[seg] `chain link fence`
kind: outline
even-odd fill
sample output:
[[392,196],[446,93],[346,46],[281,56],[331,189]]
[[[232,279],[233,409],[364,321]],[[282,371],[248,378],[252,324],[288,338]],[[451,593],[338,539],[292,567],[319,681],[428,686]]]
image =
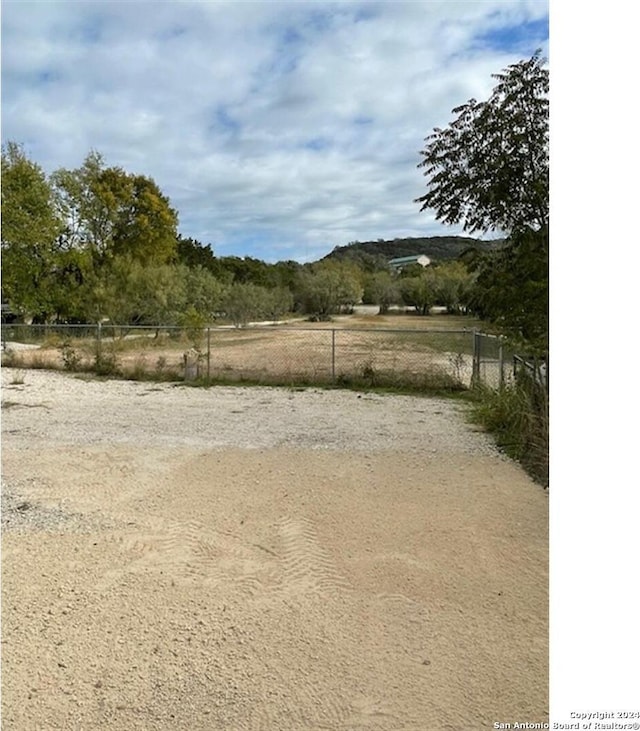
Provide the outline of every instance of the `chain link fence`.
[[429,389],[465,389],[477,384],[498,388],[514,376],[514,357],[501,338],[470,330],[335,328],[330,323],[313,327],[283,326],[214,327],[190,329],[168,326],[63,325],[2,325],[3,364],[26,368],[43,367],[143,379],[172,380],[204,380],[214,382],[249,382],[280,385],[323,384],[407,387]]
[[544,360],[533,356],[528,357],[515,352],[504,338],[497,336],[476,331],[474,335],[472,384],[482,385],[497,389],[515,382],[522,376],[541,387],[548,392],[548,363]]

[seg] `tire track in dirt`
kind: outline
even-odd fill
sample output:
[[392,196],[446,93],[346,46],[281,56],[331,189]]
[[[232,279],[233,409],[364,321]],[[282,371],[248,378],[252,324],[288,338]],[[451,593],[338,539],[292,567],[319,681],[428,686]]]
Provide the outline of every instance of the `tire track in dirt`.
[[282,590],[289,595],[298,596],[313,594],[324,596],[338,592],[347,591],[351,588],[349,582],[338,571],[330,555],[320,544],[312,521],[305,518],[287,518],[280,523],[279,530],[282,544],[281,559],[284,572]]
[[123,567],[104,576],[99,588],[104,589],[128,573],[142,574],[149,573],[159,573],[175,583],[194,583],[208,586],[223,587],[231,592],[250,598],[261,592],[264,586],[274,580],[272,566],[274,560],[261,547],[249,545],[239,537],[229,532],[212,530],[197,520],[175,521],[165,521],[160,519],[148,524],[137,534],[113,534],[110,539],[118,545],[125,563]]
[[[275,687],[290,688],[276,706],[268,704],[256,710],[251,727],[252,731],[270,731],[274,728],[361,729],[388,731],[419,728],[421,714],[409,714],[402,703],[383,701],[365,692],[354,694],[353,689],[359,685],[366,688],[368,671],[360,670],[369,662],[372,667],[383,662],[383,656],[373,657],[371,653],[375,645],[364,630],[362,638],[365,644],[361,646],[353,639],[357,629],[349,618],[355,606],[382,608],[392,625],[398,616],[411,616],[410,628],[415,633],[423,623],[426,612],[420,604],[402,595],[379,594],[369,598],[360,596],[348,580],[337,568],[329,552],[323,546],[313,521],[308,518],[288,518],[280,520],[279,527],[282,576],[277,594],[293,612],[303,617],[309,606],[323,605],[324,621],[312,628],[310,637],[304,624],[294,626],[300,640],[308,643],[310,656],[305,658],[291,652],[289,661],[296,670],[295,684],[291,684],[290,669],[283,673],[281,663],[269,662],[265,672],[276,680]],[[400,639],[392,630],[386,650],[388,659],[397,667],[409,666],[414,673],[419,666],[416,651],[406,655],[399,647],[407,647],[406,643],[394,643]],[[320,682],[320,674],[326,675],[330,666],[333,686],[329,692],[325,682]],[[360,676],[360,683],[352,683],[355,676]]]

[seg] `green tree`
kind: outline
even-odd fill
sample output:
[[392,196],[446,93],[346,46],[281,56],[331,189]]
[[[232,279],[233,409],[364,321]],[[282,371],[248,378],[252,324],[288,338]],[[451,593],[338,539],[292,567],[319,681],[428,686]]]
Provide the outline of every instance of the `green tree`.
[[379,314],[386,314],[389,310],[390,306],[396,304],[401,301],[400,291],[398,278],[387,271],[378,271],[367,276],[365,280],[363,299],[365,303],[376,304],[379,306]]
[[263,306],[264,302],[263,297],[264,289],[255,284],[249,283],[236,282],[227,288],[222,298],[221,307],[226,316],[237,328],[247,324],[251,321],[261,319],[263,315]]
[[286,314],[293,310],[293,296],[291,291],[285,287],[274,287],[270,288],[265,288],[263,292],[263,315],[272,321],[276,321]]
[[472,281],[473,277],[463,262],[459,261],[450,261],[438,265],[433,268],[436,304],[446,307],[448,312],[452,314],[458,314],[468,306]]
[[201,267],[213,271],[215,266],[216,258],[211,248],[190,237],[183,237],[178,233],[177,238],[176,253],[177,261],[190,267]]
[[284,287],[292,292],[295,287],[296,278],[298,274],[302,269],[304,265],[292,260],[287,260],[278,262],[270,266],[267,272],[267,286],[272,287]]
[[62,230],[62,222],[56,213],[51,185],[40,166],[28,159],[22,147],[14,142],[9,142],[2,150],[1,172],[2,176],[1,198],[2,202],[2,296],[8,303],[13,312],[27,319],[35,317],[46,320],[50,318],[55,307],[57,277],[55,272],[62,267],[57,240]]
[[113,250],[115,254],[127,254],[144,263],[164,264],[173,261],[176,255],[178,214],[171,208],[169,199],[163,195],[156,183],[150,178],[140,175],[130,175],[119,181],[114,181],[117,190],[120,185],[128,187],[128,197],[123,203],[119,212],[117,224],[113,238]]
[[349,311],[362,299],[363,289],[361,281],[362,274],[356,265],[348,262],[339,262],[325,261],[304,269],[299,273],[295,287],[295,297],[297,305],[304,313],[309,314],[321,320],[328,320],[332,315],[342,311]]
[[93,150],[85,159],[81,167],[74,170],[59,169],[51,177],[55,187],[60,214],[67,224],[65,234],[67,247],[89,251],[97,268],[114,256],[127,256],[146,264],[165,264],[175,259],[177,246],[177,230],[178,216],[153,179],[140,175],[132,175],[118,167],[105,168],[102,156]]
[[404,266],[400,269],[399,276],[401,279],[410,278],[421,277],[425,271],[425,267],[422,266],[422,264],[416,262]]
[[399,280],[400,291],[403,302],[407,305],[415,308],[417,314],[424,316],[428,315],[431,308],[436,302],[436,289],[435,278],[431,269],[427,267],[420,276],[408,277]]
[[496,324],[521,347],[535,355],[547,357],[549,344],[548,333],[548,280],[549,252],[548,229],[538,231],[523,229],[512,234],[506,247],[490,256],[482,255],[471,265],[476,273],[476,279],[470,290],[469,305],[480,317]]
[[498,81],[488,101],[480,102],[473,99],[452,111],[458,117],[444,129],[437,128],[426,139],[427,145],[421,153],[423,159],[418,167],[423,169],[428,181],[428,192],[414,201],[422,203],[421,210],[434,209],[437,219],[447,224],[462,224],[466,231],[485,231],[500,229],[507,232],[527,226],[539,230],[548,224],[549,206],[549,139],[548,116],[549,75],[543,58],[537,52],[532,58],[512,65],[502,72],[492,76]]
[[102,267],[91,283],[90,318],[95,321],[106,320],[118,325],[168,325],[178,323],[181,314],[187,306],[187,282],[184,271],[174,265],[160,264],[148,265],[129,256],[116,256],[106,265]]
[[427,139],[420,166],[427,178],[427,193],[414,201],[422,204],[421,210],[435,209],[436,219],[448,224],[462,224],[466,231],[502,229],[508,236],[502,249],[476,256],[473,267],[476,279],[473,289],[472,305],[478,314],[500,325],[505,333],[545,355],[548,351],[549,144],[549,73],[538,51],[532,58],[512,65],[494,77],[498,82],[486,103],[472,100],[452,111],[458,116],[444,129],[436,129]]
[[185,281],[186,291],[186,305],[192,309],[205,325],[211,323],[215,318],[220,309],[225,290],[223,284],[218,281],[211,272],[203,267],[185,267],[183,264],[180,268]]
[[[59,213],[66,223],[65,238],[66,247],[88,251],[98,262],[105,258],[111,245],[118,216],[118,208],[128,196],[128,186],[121,187],[125,180],[123,171],[113,171],[105,174],[103,157],[97,151],[91,151],[85,159],[81,167],[74,170],[60,169],[54,172],[51,178],[54,186]],[[119,189],[115,189],[116,180],[119,184]]]

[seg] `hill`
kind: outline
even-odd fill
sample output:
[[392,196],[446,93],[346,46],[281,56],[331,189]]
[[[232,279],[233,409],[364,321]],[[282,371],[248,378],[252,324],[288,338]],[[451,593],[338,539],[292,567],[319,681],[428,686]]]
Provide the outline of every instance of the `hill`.
[[456,236],[435,236],[431,237],[398,238],[391,240],[382,240],[363,242],[353,242],[345,246],[338,246],[321,260],[342,260],[349,259],[358,260],[363,263],[386,262],[391,259],[399,257],[424,254],[434,261],[444,261],[458,258],[463,252],[470,248],[475,248],[484,251],[494,250],[503,244],[505,239],[483,240],[470,237]]

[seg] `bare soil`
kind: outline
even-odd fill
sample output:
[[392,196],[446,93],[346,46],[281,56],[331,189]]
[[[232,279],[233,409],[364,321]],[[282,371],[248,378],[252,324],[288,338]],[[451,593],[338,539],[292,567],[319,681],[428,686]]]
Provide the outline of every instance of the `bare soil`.
[[270,730],[343,729],[459,731],[494,728],[494,722],[548,722],[548,494],[464,420],[464,406],[449,400],[313,389],[209,388],[81,379],[67,374],[2,368],[3,527],[2,540],[2,728],[6,731],[40,729],[178,730]]

